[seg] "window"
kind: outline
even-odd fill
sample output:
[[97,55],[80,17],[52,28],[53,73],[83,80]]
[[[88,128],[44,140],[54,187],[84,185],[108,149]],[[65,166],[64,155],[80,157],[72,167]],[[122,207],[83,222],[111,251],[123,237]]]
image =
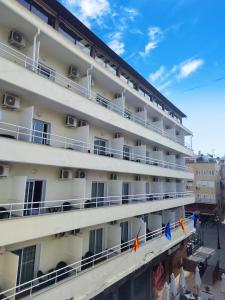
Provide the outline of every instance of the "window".
[[50,25],[54,25],[54,17],[50,14],[44,9],[36,3],[34,1],[28,0],[17,0],[18,2],[33,13],[41,19],[41,20]]
[[102,155],[106,155],[106,143],[107,141],[103,139],[96,137],[95,136],[94,143],[94,154]]
[[31,7],[30,2],[29,0],[17,0],[17,2],[18,2],[22,5],[29,10],[30,10],[30,5]]
[[108,99],[107,99],[102,96],[98,94],[97,94],[96,98],[96,102],[103,106],[104,107],[106,107],[107,109],[108,104],[109,100],[108,102]]
[[[18,266],[17,279],[17,285],[20,285],[33,279],[34,278],[35,268],[36,247],[35,245],[12,251],[15,255],[19,256]],[[21,287],[18,288],[18,290],[22,290],[29,287],[29,283],[27,286],[26,284]]]
[[32,142],[37,143],[35,144],[40,144],[49,145],[50,143],[50,124],[40,120],[34,119],[33,122],[33,127]]
[[130,184],[128,183],[123,183],[122,186],[122,203],[124,204],[128,203],[129,199],[130,189]]
[[102,182],[92,182],[92,202],[95,204],[93,205],[100,207],[98,206],[103,206],[104,204],[105,187],[105,184]]
[[53,81],[55,80],[55,70],[54,70],[51,68],[50,68],[47,66],[41,63],[39,63],[38,66],[38,73],[42,76]]
[[58,31],[66,38],[72,42],[72,43],[76,44],[76,36],[73,32],[73,31],[69,29],[62,23],[60,23]]
[[120,223],[121,229],[121,244],[122,244],[128,241],[129,237],[128,230],[128,221]]
[[89,251],[93,253],[93,254],[97,254],[103,251],[103,230],[101,227],[100,229],[92,230],[90,231],[89,236]]
[[130,160],[130,147],[126,145],[124,145],[123,148],[123,159],[126,160]]

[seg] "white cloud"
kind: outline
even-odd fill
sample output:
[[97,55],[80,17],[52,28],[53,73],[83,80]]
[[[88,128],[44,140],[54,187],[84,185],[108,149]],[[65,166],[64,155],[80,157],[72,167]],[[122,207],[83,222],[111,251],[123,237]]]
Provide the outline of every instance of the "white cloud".
[[83,22],[89,27],[91,27],[91,21],[94,20],[100,22],[101,22],[101,18],[106,15],[110,12],[110,5],[108,0],[64,0],[64,3],[69,6],[73,13]]
[[108,44],[109,47],[119,55],[123,54],[125,51],[125,44],[121,41],[117,39],[112,39],[114,40],[111,40]]
[[159,36],[162,35],[162,32],[160,28],[156,26],[152,26],[154,27],[149,27],[148,32],[149,38],[153,41],[157,40],[161,37]]
[[153,82],[154,82],[159,79],[161,78],[165,71],[165,67],[163,66],[161,66],[158,70],[153,73],[152,72],[149,76],[149,80]]
[[169,80],[159,86],[157,86],[157,89],[162,92],[170,85],[171,85],[172,81],[173,80]]
[[124,7],[123,9],[126,14],[127,14],[128,18],[132,21],[134,21],[135,17],[139,15],[139,13],[137,9],[133,8]]
[[191,74],[195,72],[204,64],[204,60],[202,59],[190,59],[185,61],[180,64],[179,72],[177,76],[178,79],[182,79],[187,77],[191,75]]
[[148,55],[152,50],[156,48],[163,37],[163,33],[161,29],[160,28],[156,26],[153,26],[148,28],[148,37],[149,41],[148,42],[145,46],[144,51],[139,52],[139,54],[143,57]]

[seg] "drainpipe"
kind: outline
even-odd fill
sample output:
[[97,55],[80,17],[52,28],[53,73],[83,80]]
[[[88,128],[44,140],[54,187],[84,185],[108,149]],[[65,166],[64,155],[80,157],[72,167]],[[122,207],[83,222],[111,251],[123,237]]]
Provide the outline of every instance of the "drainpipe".
[[87,84],[88,98],[91,99],[91,87],[92,89],[91,85],[92,77],[91,72],[93,68],[93,65],[91,65],[87,70]]
[[[37,49],[36,51],[37,47],[37,37],[38,37],[40,33],[40,29],[38,27],[38,29],[35,35],[34,34],[33,43],[33,69],[35,72],[36,62],[36,55]],[[38,56],[39,54],[40,41],[38,44]]]
[[124,113],[125,109],[125,97],[126,89],[124,89],[121,94],[122,100],[122,104],[123,106],[122,105],[123,111]]

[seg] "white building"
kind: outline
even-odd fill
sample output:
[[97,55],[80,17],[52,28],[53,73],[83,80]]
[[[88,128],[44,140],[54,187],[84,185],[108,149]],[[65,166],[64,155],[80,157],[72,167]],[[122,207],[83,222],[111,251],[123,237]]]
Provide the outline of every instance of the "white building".
[[[176,225],[180,217],[184,215],[184,205],[194,203],[194,196],[185,190],[186,182],[194,177],[186,168],[184,158],[192,155],[192,150],[185,145],[185,139],[192,134],[181,122],[185,115],[81,23],[57,1],[0,0],[0,95],[2,99],[0,107],[0,298],[9,299],[25,299],[28,295],[36,299],[91,299],[134,271],[145,265],[158,255],[185,239],[194,230],[187,219],[184,235]],[[168,242],[161,229],[168,221],[171,225],[173,238]],[[137,252],[132,251],[133,240],[139,232],[141,247]],[[122,299],[114,295],[112,299]]]

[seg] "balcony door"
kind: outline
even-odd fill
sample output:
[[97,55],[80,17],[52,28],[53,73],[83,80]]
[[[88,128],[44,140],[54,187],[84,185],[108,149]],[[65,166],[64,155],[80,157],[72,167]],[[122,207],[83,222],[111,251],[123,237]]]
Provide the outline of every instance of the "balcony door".
[[121,244],[127,242],[129,239],[129,232],[128,221],[120,223],[121,229]]
[[[31,246],[20,249],[13,251],[12,252],[18,256],[19,256],[18,268],[17,277],[17,286],[29,281],[33,279],[34,278],[35,270],[36,249],[36,245],[32,245],[34,246]],[[19,291],[29,287],[29,285],[24,285],[23,287],[16,289]]]
[[48,145],[50,144],[50,123],[45,122],[40,120],[34,119],[33,120],[33,127],[32,142],[37,144],[41,144]]
[[131,150],[130,147],[131,146],[124,145],[123,148],[123,159],[126,160],[130,160],[131,151],[129,150]]
[[99,206],[104,206],[105,187],[105,183],[103,182],[92,182],[92,202],[96,205],[92,205],[94,206],[101,207]]
[[107,141],[103,139],[96,137],[95,136],[94,143],[94,154],[102,155],[106,155],[106,153]]
[[45,195],[46,180],[29,180],[26,182],[25,199],[24,212],[24,216],[32,215],[36,215],[39,214],[40,210],[41,207],[44,201]]
[[130,183],[123,183],[122,188],[122,203],[125,204],[129,202],[130,188]]
[[92,230],[90,231],[89,236],[89,251],[93,253],[93,254],[97,254],[103,251],[103,230],[101,227],[100,229]]

